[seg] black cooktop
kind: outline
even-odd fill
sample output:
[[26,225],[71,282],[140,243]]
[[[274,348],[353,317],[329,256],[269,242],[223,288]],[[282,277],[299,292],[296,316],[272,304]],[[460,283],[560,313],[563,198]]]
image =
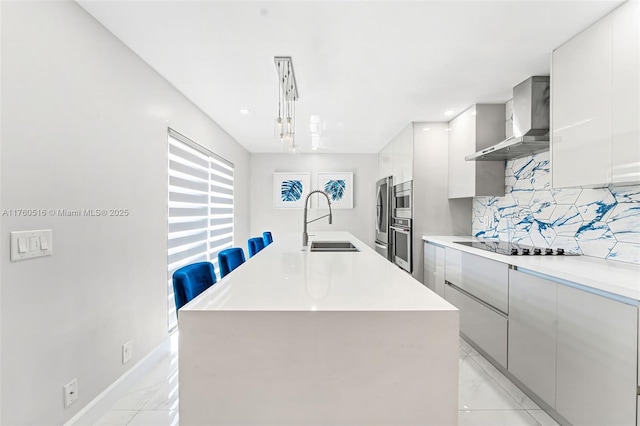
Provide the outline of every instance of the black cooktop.
[[551,256],[574,255],[580,255],[580,253],[569,252],[562,248],[544,248],[536,247],[515,243],[511,243],[503,241],[476,241],[472,242],[456,242],[454,243],[506,255],[526,255]]

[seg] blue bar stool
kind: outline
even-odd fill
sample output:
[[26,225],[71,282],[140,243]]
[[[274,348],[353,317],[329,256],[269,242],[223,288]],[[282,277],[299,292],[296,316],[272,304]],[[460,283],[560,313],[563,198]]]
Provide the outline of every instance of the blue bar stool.
[[184,266],[176,270],[173,275],[173,283],[176,311],[211,286],[216,283],[216,279],[213,264],[209,262],[199,262]]
[[245,256],[242,248],[235,247],[233,248],[225,249],[218,254],[218,262],[221,279],[229,273],[245,262]]
[[251,258],[265,247],[264,239],[261,237],[253,237],[248,240],[249,257]]
[[273,242],[273,238],[271,233],[270,231],[266,231],[264,232],[263,233],[263,237],[265,246],[267,246]]

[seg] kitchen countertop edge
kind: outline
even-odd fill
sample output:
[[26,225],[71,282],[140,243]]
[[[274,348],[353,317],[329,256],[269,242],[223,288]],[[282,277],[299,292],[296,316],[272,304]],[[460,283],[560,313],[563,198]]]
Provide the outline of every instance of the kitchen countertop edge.
[[485,242],[488,240],[467,236],[444,236],[422,235],[423,241],[469,253],[532,271],[539,274],[587,287],[614,295],[632,299],[637,303],[640,299],[640,265],[598,258],[590,256],[554,256],[550,258],[543,256],[507,256],[455,243],[458,242],[481,241]]
[[193,312],[230,311],[276,312],[280,313],[291,312],[439,312],[458,312],[455,307],[428,289],[410,275],[378,254],[369,246],[350,233],[342,231],[316,231],[309,235],[311,241],[349,241],[356,246],[359,252],[310,252],[308,248],[302,249],[300,233],[278,234],[272,243],[206,290],[196,298],[181,308],[180,315],[189,315]]

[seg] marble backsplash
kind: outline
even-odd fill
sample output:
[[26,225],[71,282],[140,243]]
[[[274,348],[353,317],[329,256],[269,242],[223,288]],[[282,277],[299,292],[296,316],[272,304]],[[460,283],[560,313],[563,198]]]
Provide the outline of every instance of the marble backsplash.
[[591,256],[640,264],[640,186],[612,186],[601,189],[551,189],[549,151],[506,162],[505,177],[505,197],[474,197],[472,210],[472,232],[475,237],[504,240],[540,247],[559,247]]

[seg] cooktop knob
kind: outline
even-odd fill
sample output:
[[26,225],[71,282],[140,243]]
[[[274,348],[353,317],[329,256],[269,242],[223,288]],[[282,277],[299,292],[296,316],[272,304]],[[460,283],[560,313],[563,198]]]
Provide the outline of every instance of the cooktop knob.
[[553,249],[549,248],[546,248],[545,251],[545,255],[553,255]]
[[559,255],[564,255],[565,253],[564,249],[560,248],[556,249],[556,254]]
[[523,248],[522,250],[522,254],[524,255],[528,255],[530,254],[530,250],[527,248]]
[[518,249],[514,248],[512,248],[511,251],[511,255],[517,255],[519,254]]
[[533,254],[536,255],[541,255],[542,253],[540,248],[534,248],[534,250]]

